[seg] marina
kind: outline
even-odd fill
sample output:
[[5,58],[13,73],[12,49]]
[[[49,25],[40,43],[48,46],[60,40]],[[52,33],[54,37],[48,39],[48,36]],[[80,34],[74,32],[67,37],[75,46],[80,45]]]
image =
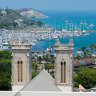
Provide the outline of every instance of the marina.
[[38,41],[48,39],[52,39],[63,38],[77,36],[75,37],[88,35],[87,32],[79,31],[74,31],[60,30],[62,31],[58,30],[51,29],[49,30],[39,30],[35,31],[27,30],[0,30],[0,46],[1,44],[0,48],[1,50],[4,49],[8,49],[8,47],[7,47],[10,43],[11,41],[17,39],[15,40],[21,39],[24,43],[25,39],[31,40],[30,41],[32,45],[36,45]]
[[[37,19],[37,21],[41,20],[39,21],[45,22],[45,26],[33,28],[28,27],[26,30],[8,30],[4,29],[0,30],[0,50],[3,50],[10,49],[10,42],[13,40],[17,40],[21,39],[24,43],[25,41],[25,39],[30,40],[30,41],[32,45],[32,51],[42,51],[46,52],[49,51],[50,48],[53,53],[54,53],[54,48],[55,40],[58,39],[59,39],[61,43],[65,43],[69,42],[69,39],[72,38],[74,42],[74,52],[77,53],[79,48],[83,47],[87,47],[87,49],[90,44],[95,44],[95,39],[96,30],[95,32],[96,27],[95,20],[93,17],[87,17],[87,20],[84,16],[83,18],[77,16],[75,20],[73,17],[69,17],[65,18],[64,15],[64,14],[60,17],[57,18],[56,14],[53,19],[52,13],[51,16],[49,13],[49,18],[47,18]],[[95,22],[90,22],[90,21],[94,21]]]

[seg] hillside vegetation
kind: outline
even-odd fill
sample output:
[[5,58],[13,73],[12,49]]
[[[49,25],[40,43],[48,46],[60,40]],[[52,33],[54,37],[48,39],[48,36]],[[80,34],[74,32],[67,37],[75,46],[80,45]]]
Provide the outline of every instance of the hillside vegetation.
[[30,20],[27,18],[23,16],[17,12],[11,9],[6,9],[4,10],[0,9],[0,29],[12,29],[21,27],[34,26],[40,26],[44,25],[44,23],[32,20]]

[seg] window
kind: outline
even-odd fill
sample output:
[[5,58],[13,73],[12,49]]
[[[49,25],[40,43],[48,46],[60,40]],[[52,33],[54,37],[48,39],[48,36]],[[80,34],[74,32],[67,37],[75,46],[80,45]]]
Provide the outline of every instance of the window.
[[66,83],[66,62],[61,62],[61,83]]
[[63,62],[61,62],[61,83],[63,83]]
[[20,62],[18,60],[18,82],[20,82]]
[[18,82],[23,82],[23,62],[21,61],[19,61],[17,62],[18,66]]
[[66,83],[66,62],[64,62],[64,83]]
[[21,60],[21,82],[23,82],[23,62]]

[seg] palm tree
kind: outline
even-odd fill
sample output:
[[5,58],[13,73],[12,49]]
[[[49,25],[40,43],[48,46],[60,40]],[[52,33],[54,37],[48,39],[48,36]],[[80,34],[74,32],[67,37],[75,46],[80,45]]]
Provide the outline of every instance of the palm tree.
[[86,48],[87,47],[81,47],[83,48],[79,48],[79,52],[80,50],[84,52]]
[[95,45],[93,44],[92,44],[88,47],[92,50],[92,54],[93,53]]
[[95,52],[96,54],[96,44],[94,47]]
[[84,56],[85,58],[90,57],[91,57],[91,54],[89,50],[87,48],[84,52]]

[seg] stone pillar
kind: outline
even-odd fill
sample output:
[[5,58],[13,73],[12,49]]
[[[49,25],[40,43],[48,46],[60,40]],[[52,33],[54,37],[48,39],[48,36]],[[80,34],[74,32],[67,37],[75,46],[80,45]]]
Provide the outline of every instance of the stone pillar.
[[31,81],[32,75],[32,70],[31,55],[31,44],[27,42],[27,43],[16,42],[12,43],[14,42],[11,43],[12,55],[12,91],[18,91],[26,85],[27,83]]
[[[60,44],[59,40],[57,40],[55,46],[55,82],[59,89],[60,87],[61,91],[66,92],[72,92],[73,88],[73,48],[74,50],[73,46],[74,48],[73,42],[74,41],[70,40],[69,44]],[[63,68],[61,68],[61,61],[63,64]],[[63,79],[63,82],[61,82],[62,80],[60,79]],[[60,72],[62,71],[63,73]],[[65,78],[65,83],[64,81]],[[62,75],[63,74],[63,77]]]

